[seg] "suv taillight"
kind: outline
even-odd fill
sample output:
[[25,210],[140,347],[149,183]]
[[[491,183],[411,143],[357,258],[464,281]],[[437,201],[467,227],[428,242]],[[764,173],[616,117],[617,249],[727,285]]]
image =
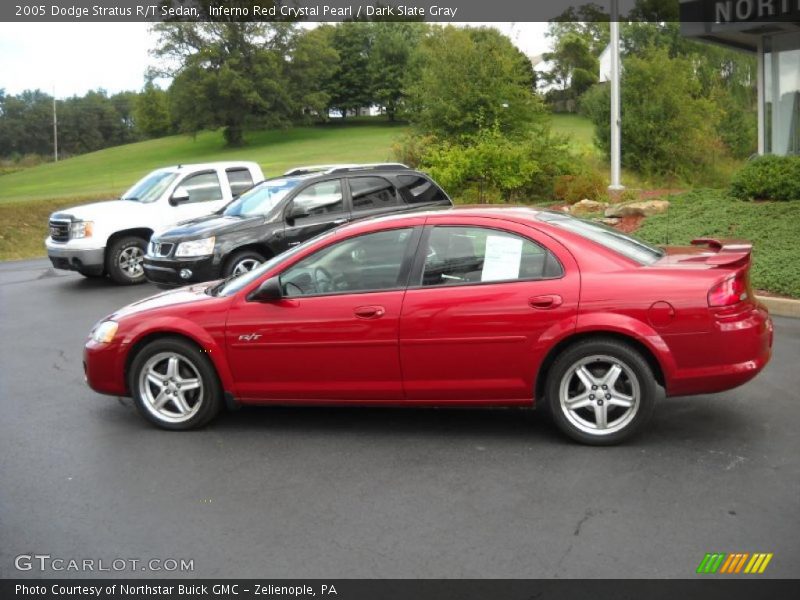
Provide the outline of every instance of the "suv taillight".
[[708,293],[708,303],[710,307],[720,307],[731,306],[748,299],[748,289],[745,271],[741,271],[736,274],[722,281],[711,288]]

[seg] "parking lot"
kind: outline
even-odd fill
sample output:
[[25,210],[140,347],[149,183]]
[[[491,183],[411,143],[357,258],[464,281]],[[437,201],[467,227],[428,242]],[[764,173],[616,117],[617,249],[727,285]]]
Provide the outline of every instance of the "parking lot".
[[[153,429],[136,414],[130,402],[95,394],[82,382],[81,349],[91,324],[120,306],[158,291],[153,286],[119,287],[50,268],[46,260],[0,263],[0,403],[0,576],[92,576],[88,573],[16,572],[13,557],[27,552],[71,559],[193,559],[193,577],[394,577],[445,578],[692,577],[705,552],[773,552],[765,577],[797,577],[800,554],[800,320],[777,318],[774,360],[756,380],[739,389],[719,395],[669,399],[660,403],[647,433],[627,445],[610,448],[583,447],[567,441],[533,411],[292,408],[246,409],[227,415],[200,432],[172,433]],[[178,576],[182,573],[122,573],[126,575]]]

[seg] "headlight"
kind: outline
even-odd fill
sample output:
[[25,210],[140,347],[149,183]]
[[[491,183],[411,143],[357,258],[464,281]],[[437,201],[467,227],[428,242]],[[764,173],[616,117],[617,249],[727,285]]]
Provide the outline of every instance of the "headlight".
[[215,243],[215,236],[211,237],[192,241],[183,242],[179,244],[175,256],[178,257],[186,257],[205,256],[213,254],[213,251]]
[[93,221],[78,221],[71,224],[71,238],[87,238],[92,236],[93,230]]
[[118,329],[118,323],[113,321],[105,321],[95,327],[91,334],[92,340],[99,343],[108,343],[112,341]]

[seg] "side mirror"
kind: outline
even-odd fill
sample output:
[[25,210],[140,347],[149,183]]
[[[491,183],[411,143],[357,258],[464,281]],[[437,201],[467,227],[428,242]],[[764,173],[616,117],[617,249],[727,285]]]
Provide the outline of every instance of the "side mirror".
[[283,298],[283,292],[280,281],[280,277],[276,276],[266,280],[253,292],[249,295],[248,300],[259,302],[273,302]]
[[189,192],[185,187],[179,186],[173,193],[169,201],[170,205],[174,206],[178,206],[180,204],[188,202],[190,198]]
[[291,220],[295,220],[299,218],[304,218],[309,216],[309,212],[308,208],[297,204],[293,203],[287,215],[287,219]]

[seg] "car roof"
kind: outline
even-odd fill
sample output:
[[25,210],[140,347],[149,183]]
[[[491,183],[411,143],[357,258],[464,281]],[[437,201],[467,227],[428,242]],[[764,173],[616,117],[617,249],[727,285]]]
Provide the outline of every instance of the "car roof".
[[191,170],[210,169],[220,168],[245,167],[251,168],[258,167],[257,163],[250,161],[215,161],[217,162],[195,163],[185,163],[164,167],[157,170],[180,172]]
[[526,206],[508,205],[501,206],[483,205],[456,205],[451,207],[443,208],[425,209],[418,212],[404,212],[359,220],[356,224],[373,223],[377,221],[382,222],[400,221],[416,216],[424,216],[429,218],[448,217],[474,217],[493,218],[516,221],[532,221],[547,222],[558,218],[561,213],[547,209]]

